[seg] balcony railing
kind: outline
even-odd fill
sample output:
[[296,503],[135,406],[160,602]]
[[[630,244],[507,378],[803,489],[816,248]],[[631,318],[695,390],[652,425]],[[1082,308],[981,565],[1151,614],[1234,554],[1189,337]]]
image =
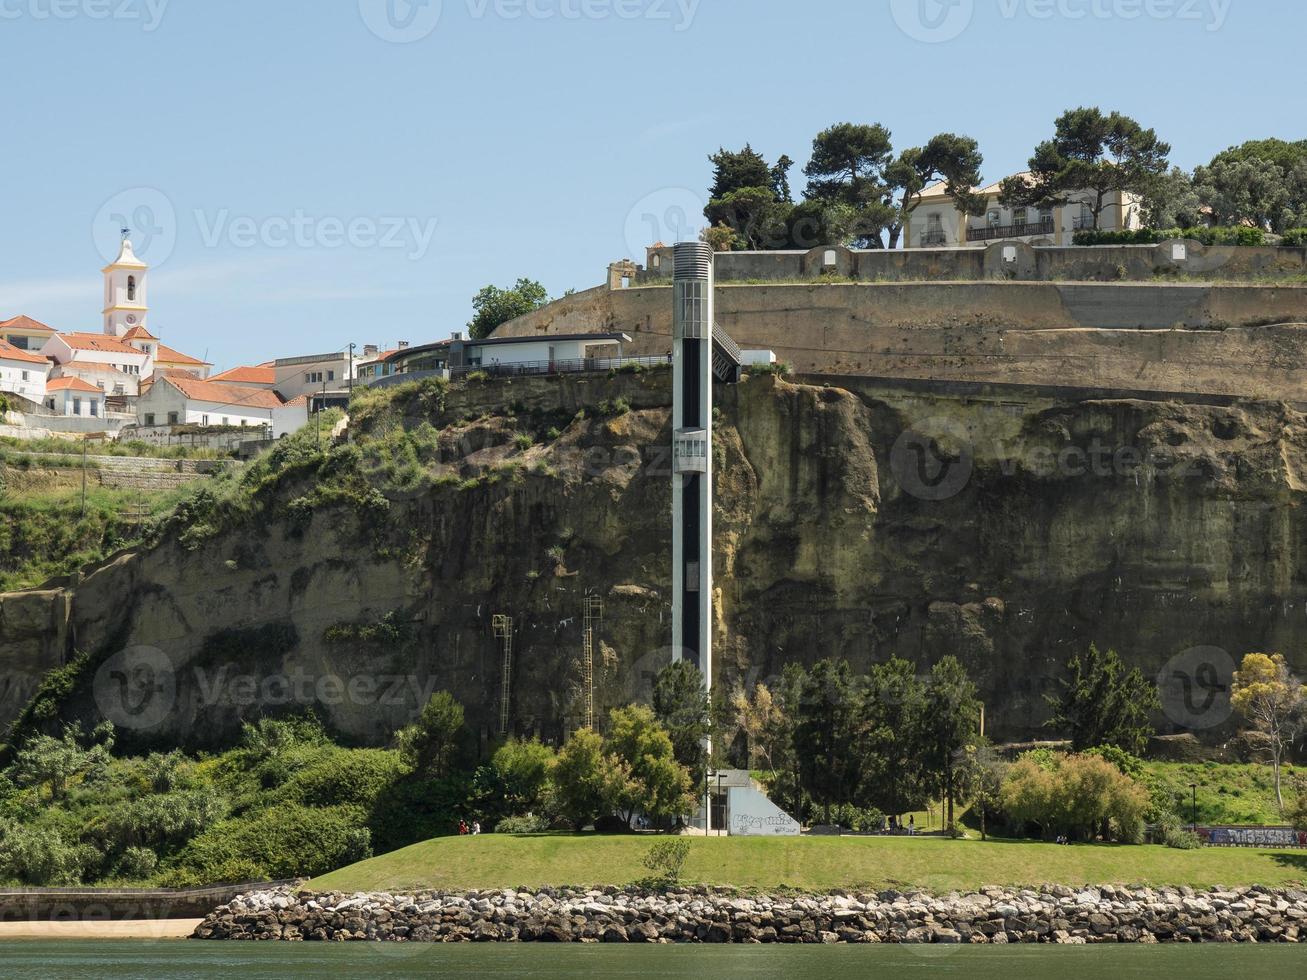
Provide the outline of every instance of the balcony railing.
[[1055,229],[1054,221],[1051,217],[1039,221],[1005,225],[994,225],[979,227],[968,227],[967,232],[967,240],[972,242],[985,241],[1053,234]]
[[1078,215],[1073,218],[1073,229],[1077,230],[1094,229],[1096,223],[1093,215],[1086,214]]
[[921,232],[920,241],[920,247],[942,246],[947,244],[947,233],[942,229],[930,230]]
[[[475,372],[482,372],[493,378],[548,375],[566,373],[602,372],[626,368],[631,369],[637,366],[644,368],[662,367],[671,364],[670,356],[665,355],[645,357],[561,359],[550,361],[538,361],[455,366],[450,369],[451,378],[459,378]],[[405,375],[396,375],[401,379]]]

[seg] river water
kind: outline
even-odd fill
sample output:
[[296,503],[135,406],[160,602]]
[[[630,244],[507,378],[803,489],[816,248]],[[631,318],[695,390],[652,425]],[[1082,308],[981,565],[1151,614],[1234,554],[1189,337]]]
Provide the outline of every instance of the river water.
[[1307,975],[1307,950],[1292,946],[1234,946],[1230,945],[957,947],[917,946],[625,946],[348,944],[272,944],[120,941],[116,942],[12,942],[0,944],[0,976],[10,980],[59,977],[124,978],[309,978],[467,977],[540,978],[546,980],[581,978],[710,978],[714,980],[852,980],[865,977],[907,980],[918,977],[993,980],[1099,977],[1115,980],[1182,978],[1186,980],[1303,980]]

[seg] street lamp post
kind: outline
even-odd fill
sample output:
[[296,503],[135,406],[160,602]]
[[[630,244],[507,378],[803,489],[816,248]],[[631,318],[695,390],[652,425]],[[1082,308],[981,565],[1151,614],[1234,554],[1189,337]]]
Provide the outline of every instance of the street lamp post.
[[1191,789],[1191,826],[1192,832],[1196,834],[1196,823],[1197,819],[1196,802],[1196,783],[1191,783],[1189,788]]

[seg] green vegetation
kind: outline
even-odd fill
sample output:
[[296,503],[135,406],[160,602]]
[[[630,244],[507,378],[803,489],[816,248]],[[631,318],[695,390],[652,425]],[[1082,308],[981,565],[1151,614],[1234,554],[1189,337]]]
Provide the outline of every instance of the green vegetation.
[[163,516],[170,512],[185,495],[186,490],[158,491],[119,490],[100,486],[93,477],[88,483],[83,511],[82,476],[47,470],[17,470],[0,465],[0,592],[35,587],[55,577],[66,575],[146,539]]
[[207,448],[182,445],[162,446],[140,440],[110,441],[89,440],[84,446],[82,440],[52,437],[37,439],[20,439],[9,437],[0,437],[0,460],[10,453],[63,455],[81,457],[84,449],[88,455],[123,457],[142,457],[166,459],[232,459],[232,453]]
[[481,339],[486,337],[502,324],[539,308],[551,302],[547,291],[540,283],[522,277],[511,287],[505,289],[493,285],[486,285],[473,299],[474,317],[468,324],[469,336],[474,339]]
[[[1126,883],[1202,887],[1248,883],[1280,885],[1307,878],[1307,857],[1300,852],[1215,848],[1184,852],[1159,846],[1058,845],[1009,841],[956,841],[940,838],[691,838],[682,877],[687,881],[752,889],[816,891],[897,888],[922,888],[941,893],[990,885],[1036,885],[1042,883]],[[493,888],[555,885],[628,884],[645,878],[649,839],[642,836],[612,837],[557,835],[524,837],[492,836],[432,840],[346,868],[313,881],[311,888],[323,890],[381,890],[401,893],[421,888]]]
[[[1281,823],[1275,797],[1273,776],[1268,766],[1255,763],[1181,763],[1143,762],[1143,780],[1150,789],[1155,805],[1169,810],[1186,826],[1192,821],[1193,794],[1189,786],[1196,785],[1197,819],[1198,824],[1230,824],[1273,825]],[[1291,766],[1283,770],[1290,778],[1296,773]],[[1307,769],[1296,772],[1307,775]]]
[[1048,700],[1054,712],[1048,726],[1070,735],[1073,749],[1080,751],[1102,746],[1114,746],[1128,753],[1139,754],[1154,731],[1147,718],[1162,707],[1154,684],[1144,677],[1138,668],[1128,669],[1115,651],[1100,652],[1092,643],[1088,655],[1074,655],[1067,666],[1069,676],[1062,681],[1062,694]]
[[1185,229],[1176,228],[1161,230],[1143,228],[1124,231],[1087,229],[1075,232],[1074,244],[1078,246],[1155,244],[1177,239],[1195,240],[1205,245],[1261,246],[1267,244],[1265,232],[1261,228],[1243,227],[1193,227]]

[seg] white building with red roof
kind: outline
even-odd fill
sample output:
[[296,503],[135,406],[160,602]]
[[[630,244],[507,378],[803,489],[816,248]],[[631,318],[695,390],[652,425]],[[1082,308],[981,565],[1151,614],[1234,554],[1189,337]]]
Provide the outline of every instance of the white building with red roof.
[[48,376],[50,371],[50,363],[44,356],[21,349],[4,339],[0,339],[0,393],[13,394],[37,404],[44,404]]
[[154,367],[153,356],[120,339],[102,334],[78,333],[57,333],[48,340],[42,352],[56,363],[54,377],[74,377],[98,387],[108,395],[133,398],[138,395],[142,379],[151,377]]
[[38,354],[49,339],[57,332],[47,325],[25,315],[20,315],[4,321],[0,321],[0,339],[22,350]]
[[137,406],[138,424],[144,427],[190,425],[206,427],[268,426],[276,437],[299,428],[307,422],[307,404],[288,405],[274,392],[265,388],[243,386],[212,380],[191,379],[177,376],[164,376],[158,378],[139,399]]
[[56,413],[63,416],[104,418],[106,414],[106,393],[96,386],[73,376],[64,376],[51,379],[47,384],[46,407]]
[[256,366],[240,366],[210,377],[212,382],[273,390],[276,385],[276,373],[274,362],[266,362]]

